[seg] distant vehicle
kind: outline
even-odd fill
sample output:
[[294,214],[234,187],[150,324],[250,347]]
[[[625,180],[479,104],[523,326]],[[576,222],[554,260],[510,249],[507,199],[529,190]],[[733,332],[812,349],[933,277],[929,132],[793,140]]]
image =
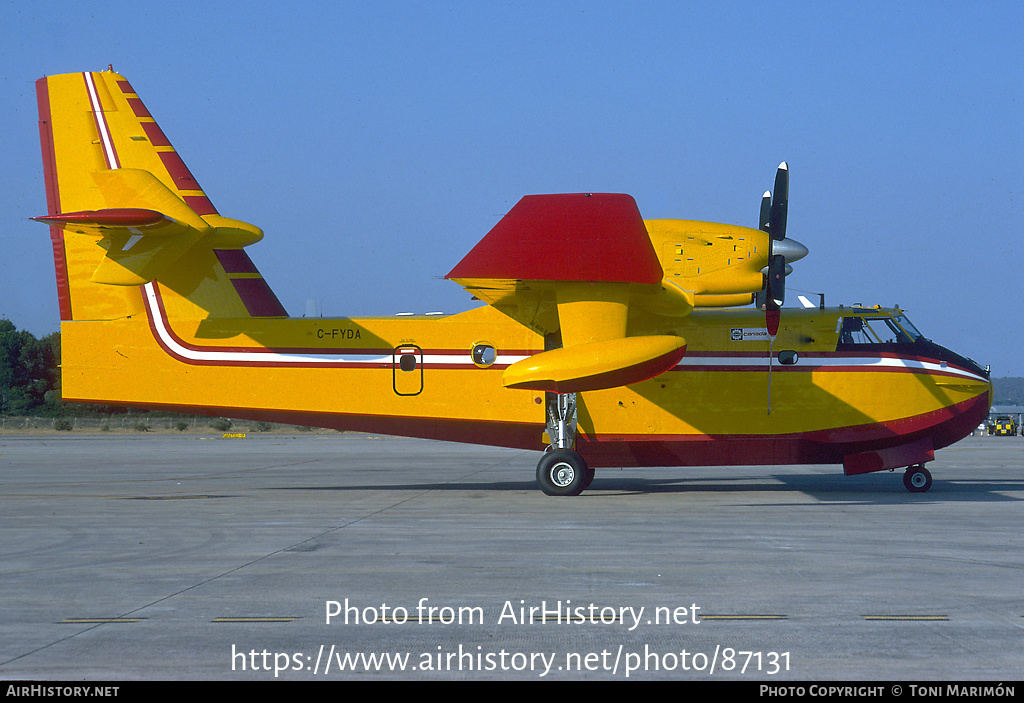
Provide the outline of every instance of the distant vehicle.
[[994,420],[990,434],[998,436],[1013,436],[1017,434],[1017,425],[1014,419],[1009,416],[999,416]]

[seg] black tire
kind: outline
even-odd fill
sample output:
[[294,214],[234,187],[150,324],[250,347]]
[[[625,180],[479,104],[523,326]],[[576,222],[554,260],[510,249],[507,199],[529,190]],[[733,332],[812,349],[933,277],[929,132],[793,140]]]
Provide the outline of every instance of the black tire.
[[585,490],[589,487],[593,480],[595,476],[595,470],[588,467],[585,472],[583,489]]
[[908,467],[903,477],[903,481],[906,489],[911,492],[920,493],[928,491],[932,484],[932,477],[929,471],[923,466],[917,465]]
[[565,449],[555,449],[544,454],[537,465],[537,481],[540,488],[545,494],[555,496],[568,496],[579,495],[585,488],[588,483],[587,478],[589,470],[582,456],[573,450]]

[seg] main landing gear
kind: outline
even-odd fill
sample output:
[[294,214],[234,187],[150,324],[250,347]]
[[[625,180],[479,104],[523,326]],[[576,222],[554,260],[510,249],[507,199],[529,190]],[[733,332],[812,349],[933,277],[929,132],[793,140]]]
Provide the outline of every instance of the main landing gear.
[[932,477],[929,471],[925,468],[923,464],[908,466],[903,478],[903,483],[907,490],[911,492],[920,493],[928,491],[932,484]]
[[576,401],[576,393],[560,394],[546,393],[547,429],[550,446],[540,460],[537,467],[537,482],[542,491],[547,495],[560,496],[571,496],[578,495],[589,486],[595,475],[594,470],[588,467],[583,457],[570,447],[574,446],[577,422]]
[[588,467],[582,456],[572,449],[552,449],[544,454],[537,466],[537,481],[542,491],[548,495],[559,496],[571,496],[578,495],[589,486],[595,474],[594,470]]

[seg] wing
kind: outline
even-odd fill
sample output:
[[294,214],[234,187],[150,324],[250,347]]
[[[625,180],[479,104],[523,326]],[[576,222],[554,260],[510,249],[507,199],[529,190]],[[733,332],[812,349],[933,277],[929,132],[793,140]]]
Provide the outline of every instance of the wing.
[[649,379],[675,366],[685,353],[686,339],[674,334],[628,336],[626,327],[632,311],[677,318],[688,315],[694,307],[748,304],[764,283],[761,271],[767,260],[756,252],[768,239],[763,232],[741,227],[675,220],[643,221],[633,197],[621,194],[560,194],[525,196],[446,276],[466,288],[469,292],[543,335],[560,334],[560,345],[509,366],[503,377],[504,386],[565,393],[614,387]]

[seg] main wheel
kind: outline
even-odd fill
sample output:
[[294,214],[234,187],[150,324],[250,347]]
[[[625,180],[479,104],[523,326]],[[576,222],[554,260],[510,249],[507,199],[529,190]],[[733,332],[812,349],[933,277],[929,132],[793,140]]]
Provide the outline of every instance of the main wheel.
[[544,454],[537,465],[537,480],[540,488],[546,495],[560,496],[579,495],[589,483],[587,479],[589,470],[582,456],[570,449],[556,449]]
[[588,489],[595,476],[595,470],[588,467],[585,473],[583,489]]
[[932,486],[932,478],[930,473],[924,466],[918,465],[908,467],[903,477],[904,484],[907,490],[911,492],[926,492]]

